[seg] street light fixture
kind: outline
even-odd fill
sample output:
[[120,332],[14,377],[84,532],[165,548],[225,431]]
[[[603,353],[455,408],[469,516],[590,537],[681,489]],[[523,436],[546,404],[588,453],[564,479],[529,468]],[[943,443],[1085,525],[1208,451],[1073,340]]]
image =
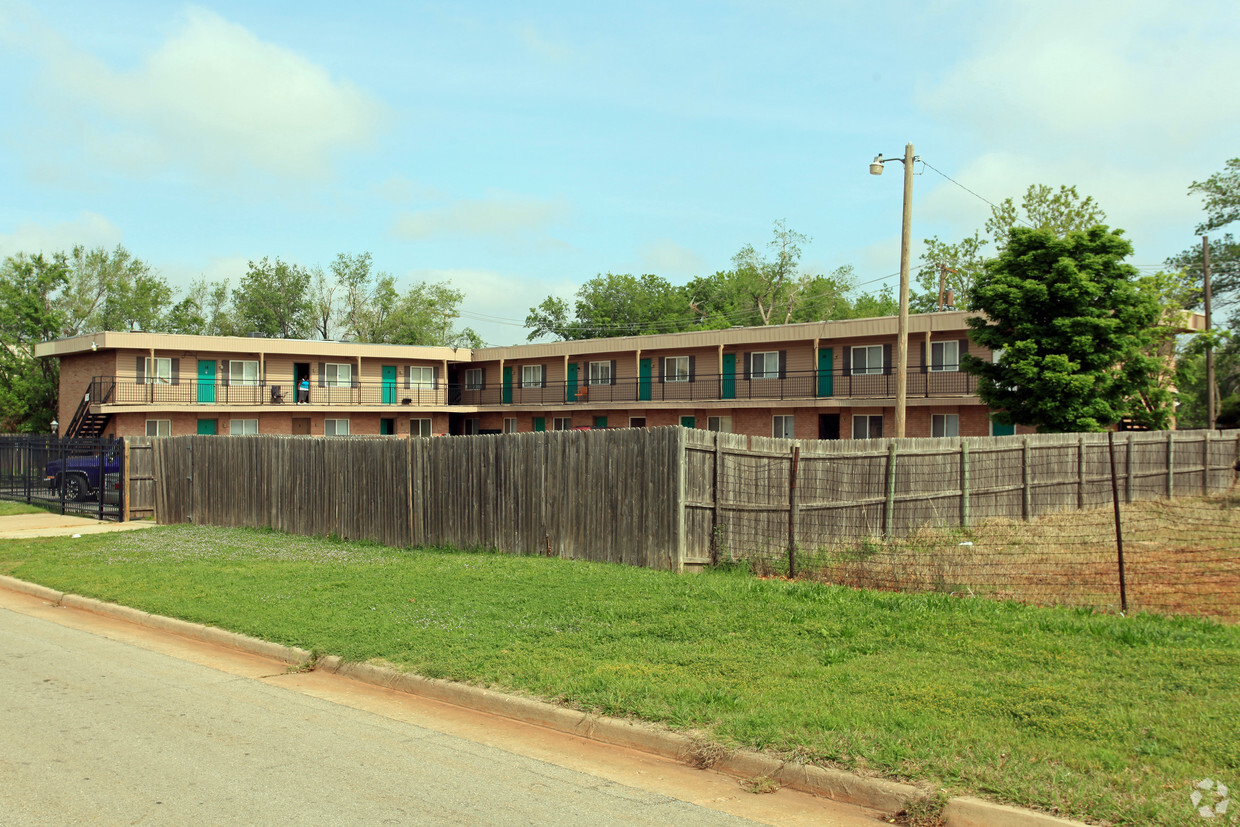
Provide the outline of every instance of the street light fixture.
[[906,427],[908,326],[909,302],[909,265],[911,226],[911,204],[913,173],[913,162],[920,159],[913,154],[914,147],[910,142],[906,146],[904,158],[884,158],[880,152],[870,165],[870,174],[881,176],[885,162],[898,161],[904,164],[904,183],[898,329],[897,360],[894,368],[896,372],[895,430],[894,437],[904,438]]

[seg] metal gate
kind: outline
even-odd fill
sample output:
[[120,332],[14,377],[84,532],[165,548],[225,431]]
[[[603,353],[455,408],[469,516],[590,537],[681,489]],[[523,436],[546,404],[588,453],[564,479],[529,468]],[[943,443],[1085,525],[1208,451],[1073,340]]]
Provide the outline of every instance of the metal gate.
[[11,436],[0,436],[0,499],[23,502],[63,514],[73,514],[109,520],[121,520],[123,511],[125,471],[124,439],[74,439],[45,436]]

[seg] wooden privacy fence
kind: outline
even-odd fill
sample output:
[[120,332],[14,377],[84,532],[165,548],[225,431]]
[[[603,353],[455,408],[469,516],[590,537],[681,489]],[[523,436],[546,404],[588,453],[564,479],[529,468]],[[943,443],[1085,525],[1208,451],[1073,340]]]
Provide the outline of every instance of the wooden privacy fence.
[[192,522],[211,525],[265,527],[300,534],[371,540],[398,547],[442,545],[628,564],[663,569],[680,569],[683,531],[680,486],[685,430],[676,428],[537,433],[431,439],[189,436],[155,439],[156,509],[160,523]]
[[[1030,519],[1063,510],[1096,508],[1113,503],[1109,434],[1052,434],[1028,436],[827,441],[775,439],[692,430],[686,432],[685,513],[685,564],[707,564],[723,553],[733,557],[759,556],[868,538],[900,538],[928,526],[967,527],[991,518]],[[1113,434],[1120,502],[1220,492],[1231,487],[1240,450],[1240,431],[1175,431]]]

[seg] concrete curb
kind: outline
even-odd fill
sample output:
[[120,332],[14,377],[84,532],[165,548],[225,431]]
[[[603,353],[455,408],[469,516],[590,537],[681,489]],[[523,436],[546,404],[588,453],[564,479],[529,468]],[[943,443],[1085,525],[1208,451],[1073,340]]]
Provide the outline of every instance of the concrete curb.
[[[839,770],[785,762],[760,753],[739,751],[716,754],[688,736],[645,724],[590,714],[540,701],[449,681],[422,677],[375,664],[347,662],[333,655],[316,660],[313,668],[374,685],[501,716],[612,745],[624,747],[743,778],[770,777],[783,786],[893,814],[925,794],[918,787],[884,779],[858,776]],[[84,610],[294,665],[308,663],[314,655],[309,651],[270,642],[213,627],[152,614],[121,605],[65,593],[0,574],[0,587],[41,598],[57,605]],[[1086,827],[1084,823],[964,796],[951,799],[944,810],[946,827]]]

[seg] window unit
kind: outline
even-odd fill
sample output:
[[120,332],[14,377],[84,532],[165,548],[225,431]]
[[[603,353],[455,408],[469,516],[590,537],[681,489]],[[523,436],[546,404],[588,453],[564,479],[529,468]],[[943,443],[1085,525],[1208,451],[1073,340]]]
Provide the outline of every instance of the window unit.
[[466,418],[464,425],[464,431],[465,435],[478,435],[481,429],[480,426],[481,422],[480,418]]
[[410,420],[410,435],[413,437],[428,437],[432,436],[432,420],[428,418],[414,418]]
[[883,420],[882,415],[852,415],[852,439],[882,438]]
[[474,368],[465,370],[465,388],[468,390],[482,390],[484,383],[484,371],[480,368]]
[[506,434],[518,432],[518,425],[517,418],[514,417],[510,418],[504,418],[503,423],[503,432]]
[[597,361],[588,363],[588,377],[587,384],[592,385],[606,385],[613,384],[613,362],[609,361]]
[[959,343],[955,341],[931,342],[931,357],[929,369],[933,372],[950,371],[959,371]]
[[229,365],[229,384],[236,386],[254,386],[259,384],[258,371],[258,362],[254,360],[230,360]]
[[[351,387],[352,365],[348,364],[328,363],[324,367],[324,376],[323,378],[325,387]],[[347,423],[347,420],[338,420],[343,421]]]
[[772,420],[772,436],[776,438],[795,439],[794,420],[794,416],[790,415],[775,415]]
[[229,425],[229,435],[254,435],[258,434],[258,419],[231,419]]
[[144,357],[144,384],[172,384],[172,359],[163,357]]
[[555,417],[553,421],[553,430],[560,431],[564,431],[571,430],[572,426],[572,422],[571,417]]
[[709,416],[707,430],[711,431],[728,433],[732,432],[732,416]]
[[350,434],[349,419],[324,419],[324,436],[347,436]]
[[147,437],[171,436],[171,422],[167,419],[152,420],[148,419],[145,423],[145,432]]
[[521,368],[521,388],[538,388],[544,386],[545,378],[545,371],[543,365],[523,365]]
[[629,427],[634,428],[646,428],[646,417],[629,417]]
[[851,351],[851,373],[855,375],[868,375],[884,373],[883,345],[872,345],[870,346],[852,346]]
[[664,366],[663,381],[668,383],[675,382],[688,382],[690,379],[690,356],[678,356],[664,358]]
[[779,354],[776,350],[772,352],[757,352],[750,354],[750,378],[755,379],[776,379],[780,377],[779,362]]
[[410,366],[408,370],[408,375],[409,387],[412,389],[430,389],[434,387],[434,371],[433,367],[423,366]]
[[932,414],[932,437],[955,437],[959,436],[959,416],[956,414]]

